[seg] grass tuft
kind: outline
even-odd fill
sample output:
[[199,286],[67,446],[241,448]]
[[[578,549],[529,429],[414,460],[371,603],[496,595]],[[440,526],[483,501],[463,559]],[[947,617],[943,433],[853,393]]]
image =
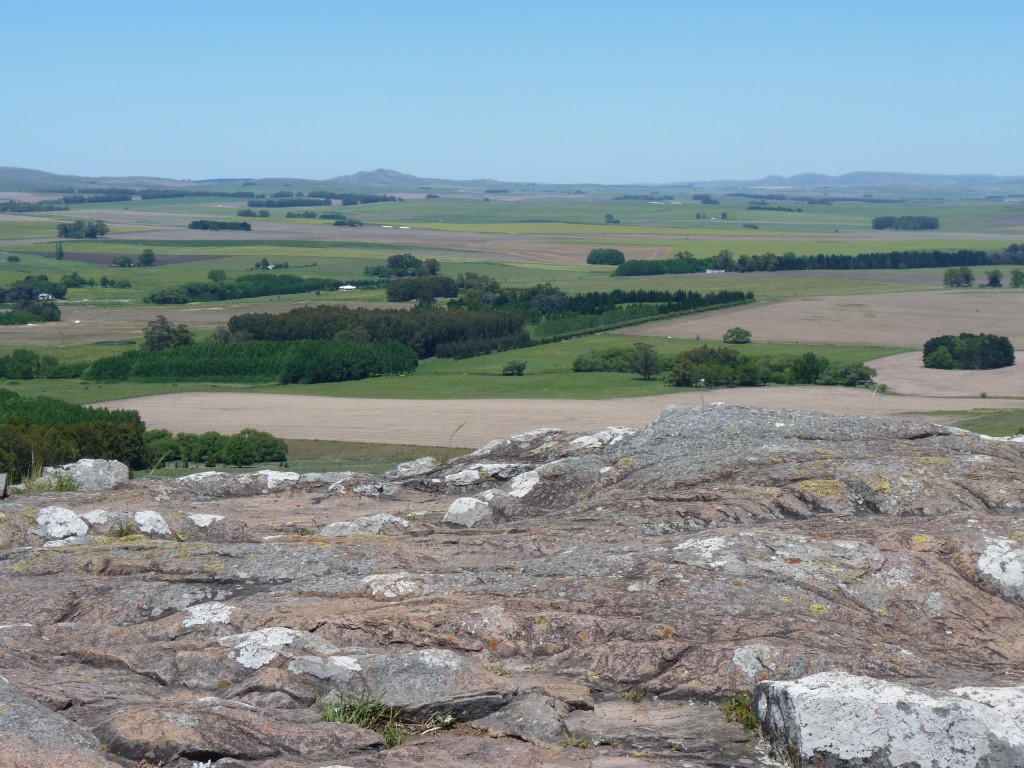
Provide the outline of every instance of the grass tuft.
[[753,701],[749,693],[739,692],[720,704],[720,708],[728,721],[738,723],[748,732],[755,733],[760,730],[760,721],[754,708]]
[[325,722],[351,724],[374,731],[381,735],[388,749],[399,746],[405,739],[399,723],[400,710],[385,704],[381,697],[373,697],[365,693],[362,697],[355,699],[344,698],[321,700],[320,705],[322,718]]

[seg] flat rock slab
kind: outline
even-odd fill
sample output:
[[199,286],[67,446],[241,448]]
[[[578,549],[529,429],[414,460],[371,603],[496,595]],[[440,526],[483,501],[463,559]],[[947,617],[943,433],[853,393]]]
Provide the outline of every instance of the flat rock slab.
[[758,688],[756,706],[767,739],[775,755],[812,768],[897,768],[908,765],[923,765],[947,768],[1018,768],[1024,764],[1024,688],[963,688],[944,693],[831,671],[794,681],[761,683]]

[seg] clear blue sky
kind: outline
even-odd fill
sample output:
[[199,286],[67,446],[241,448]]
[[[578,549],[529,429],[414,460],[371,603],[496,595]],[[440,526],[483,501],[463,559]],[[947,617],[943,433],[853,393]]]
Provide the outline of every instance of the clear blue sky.
[[318,179],[383,167],[425,177],[556,182],[669,182],[867,170],[1024,175],[1024,63],[1021,58],[1024,3],[1014,0],[969,3],[932,0],[665,2],[554,1],[280,2],[219,0],[160,2],[5,2],[2,17],[4,82],[0,95],[0,164],[82,175],[149,175],[179,178],[291,176]]

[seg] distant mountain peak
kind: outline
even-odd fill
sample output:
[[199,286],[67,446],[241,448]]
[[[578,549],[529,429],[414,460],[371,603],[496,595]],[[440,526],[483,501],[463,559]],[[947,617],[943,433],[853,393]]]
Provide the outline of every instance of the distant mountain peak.
[[376,184],[380,185],[395,184],[408,184],[422,181],[419,177],[398,172],[390,169],[379,168],[372,171],[362,171],[346,176],[339,176],[326,180],[332,182],[346,184]]

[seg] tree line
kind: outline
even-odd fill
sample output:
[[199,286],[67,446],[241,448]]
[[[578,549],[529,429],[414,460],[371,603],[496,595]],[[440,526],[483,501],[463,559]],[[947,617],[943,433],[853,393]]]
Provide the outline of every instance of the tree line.
[[572,369],[576,372],[635,372],[647,380],[663,373],[663,380],[669,385],[681,387],[708,386],[760,386],[768,384],[802,385],[806,384],[856,386],[869,384],[876,371],[860,364],[846,364],[833,362],[810,351],[798,356],[747,356],[732,349],[701,346],[676,355],[659,355],[652,345],[641,342],[630,348],[612,348],[584,353],[573,360]]
[[183,433],[173,436],[164,429],[148,432],[137,411],[86,407],[47,397],[24,397],[7,390],[0,390],[0,472],[7,473],[16,482],[26,479],[46,466],[57,466],[84,458],[96,458],[121,461],[134,470],[160,466],[170,460],[212,466],[220,462],[244,466],[259,462],[274,462],[287,460],[287,446],[283,441],[267,433],[249,429],[228,437],[212,431],[197,435]]
[[881,216],[873,218],[872,223],[872,228],[878,230],[888,229],[905,230],[930,230],[939,228],[939,221],[937,217],[921,216]]
[[260,273],[239,276],[230,281],[224,280],[189,283],[179,286],[153,290],[146,298],[147,302],[158,304],[183,304],[191,302],[220,301],[275,295],[282,295],[334,289],[338,288],[338,280],[329,278],[303,278],[296,275]]
[[56,226],[58,237],[73,239],[93,239],[107,235],[109,231],[109,227],[101,220],[86,221],[82,220],[77,220],[70,223],[66,222],[58,223]]
[[995,253],[963,249],[956,251],[898,251],[850,254],[822,254],[799,256],[789,251],[780,255],[769,252],[757,255],[735,255],[726,249],[705,260],[683,251],[663,260],[627,260],[614,271],[613,276],[632,276],[698,273],[707,269],[741,272],[802,270],[851,270],[927,268],[1024,263],[1024,252],[1009,250]]
[[224,221],[200,219],[189,222],[188,228],[194,230],[236,230],[251,231],[252,228],[250,222]]
[[47,397],[25,398],[8,390],[0,390],[0,470],[9,474],[17,481],[44,466],[55,466],[85,457],[120,460],[133,469],[140,469],[148,465],[148,456],[144,442],[145,428],[137,412],[84,407]]
[[107,381],[198,381],[308,383],[355,380],[377,375],[397,375],[413,372],[418,362],[410,347],[391,341],[375,344],[329,339],[287,342],[281,341],[244,341],[236,343],[187,343],[155,349],[136,349],[95,361],[82,373],[85,379]]
[[270,208],[305,207],[330,206],[332,202],[330,199],[315,197],[290,197],[286,198],[259,199],[261,200],[250,199],[246,202],[249,207]]
[[333,199],[340,200],[343,206],[362,204],[367,204],[398,201],[400,199],[390,195],[344,192],[344,193],[316,190],[309,192],[309,196],[325,198],[329,200]]
[[88,195],[78,194],[66,195],[62,196],[61,201],[66,204],[87,204],[117,202],[130,202],[133,198],[132,193],[116,193],[114,194],[92,194]]
[[346,339],[372,343],[395,341],[411,348],[418,358],[466,356],[470,346],[475,350],[468,354],[475,354],[529,344],[529,338],[523,328],[525,320],[521,313],[502,311],[475,311],[374,309],[321,305],[314,307],[302,307],[280,314],[258,313],[234,315],[228,322],[227,329],[233,338],[274,341],[292,341],[304,339]]

